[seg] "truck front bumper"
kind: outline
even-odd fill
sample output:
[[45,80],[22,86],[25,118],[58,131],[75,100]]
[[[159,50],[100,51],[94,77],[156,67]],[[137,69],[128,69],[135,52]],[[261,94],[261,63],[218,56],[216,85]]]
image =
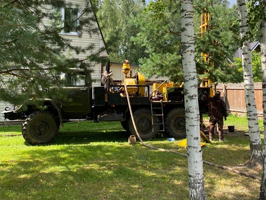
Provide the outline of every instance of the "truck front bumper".
[[14,108],[12,108],[6,107],[4,111],[2,112],[4,115],[5,119],[14,120],[18,119],[22,119],[22,114],[21,112],[17,113],[16,113]]

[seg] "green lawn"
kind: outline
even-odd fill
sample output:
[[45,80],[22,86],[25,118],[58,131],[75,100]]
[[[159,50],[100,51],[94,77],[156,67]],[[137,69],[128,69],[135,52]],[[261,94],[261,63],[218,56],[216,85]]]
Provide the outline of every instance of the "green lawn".
[[[127,134],[118,123],[114,122],[105,123],[81,122],[66,124],[60,131],[54,142],[48,145],[34,146],[27,145],[21,137],[21,126],[5,127],[0,127],[0,174],[1,178],[0,185],[0,199],[7,200],[31,200],[46,199],[63,200],[67,199],[116,200],[163,200],[178,199],[183,200],[188,199],[188,175],[186,158],[172,153],[161,152],[149,149],[140,144],[132,146],[127,143]],[[249,159],[249,148],[248,137],[244,135],[247,131],[247,124],[246,119],[229,116],[225,126],[235,124],[235,132],[226,134],[226,141],[222,143],[216,141],[203,147],[203,159],[207,161],[230,167],[257,175],[261,173],[261,169],[248,169],[242,165]],[[260,181],[249,178],[215,167],[204,165],[205,186],[209,199],[234,199],[249,200],[259,198]],[[185,148],[177,146],[177,141],[169,142],[166,137],[158,137],[147,143],[155,146],[186,153]]]

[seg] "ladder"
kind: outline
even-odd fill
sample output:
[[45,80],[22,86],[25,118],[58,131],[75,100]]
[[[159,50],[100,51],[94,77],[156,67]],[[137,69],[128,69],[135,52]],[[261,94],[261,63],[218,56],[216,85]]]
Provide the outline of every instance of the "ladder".
[[[160,125],[160,129],[157,131],[163,132],[165,131],[164,114],[163,105],[163,101],[161,100],[159,101],[151,101],[150,106],[151,104],[151,114],[152,118],[151,116],[152,122],[152,130],[154,133],[154,126],[155,124],[159,124]],[[159,122],[155,121],[155,117],[159,117],[160,121]]]

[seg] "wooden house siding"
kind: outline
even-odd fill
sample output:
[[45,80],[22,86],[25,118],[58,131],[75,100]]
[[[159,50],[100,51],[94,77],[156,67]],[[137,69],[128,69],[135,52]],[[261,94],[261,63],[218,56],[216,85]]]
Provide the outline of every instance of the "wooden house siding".
[[[96,26],[93,28],[98,28],[99,31],[96,33],[90,34],[85,31],[83,31],[81,37],[77,35],[61,34],[62,37],[72,40],[71,43],[74,47],[75,46],[85,47],[91,44],[95,45],[94,46],[94,49],[92,51],[88,51],[84,54],[82,54],[82,53],[78,55],[74,53],[75,52],[70,53],[66,51],[66,55],[71,54],[73,57],[81,59],[87,58],[85,57],[96,52],[101,48],[104,47],[104,40],[97,22],[95,22],[93,26]],[[92,78],[94,81],[92,84],[93,87],[102,85],[101,84],[101,63],[91,63],[91,69],[93,70],[92,74]],[[66,0],[66,2],[73,3],[73,5],[77,4],[80,5],[81,11],[86,5],[86,1],[84,0]],[[10,104],[2,102],[0,102],[0,109],[1,113],[3,111],[5,107],[9,106],[10,108]],[[49,20],[44,18],[43,23],[44,24],[49,24]],[[107,56],[107,52],[105,51],[100,54],[103,56]],[[0,115],[0,120],[3,120],[3,115]],[[53,12],[54,10],[49,8],[49,12]]]
[[[112,76],[113,80],[118,81],[122,80],[123,78],[124,80],[125,75],[123,74],[122,69],[123,64],[121,63],[111,63],[110,70],[112,70],[113,74]],[[140,67],[136,65],[131,65],[130,68],[132,72],[132,76],[136,76],[135,75],[139,70]],[[156,77],[154,76],[148,79],[152,81],[163,80],[163,81],[165,80],[169,80],[169,78],[164,76],[165,77]],[[102,69],[102,74],[105,70],[105,66],[103,66]],[[128,75],[129,77],[129,74]]]
[[[73,35],[65,33],[61,33],[60,35],[64,38],[72,40],[71,41],[71,45],[76,46],[83,47],[83,48],[88,46],[88,45],[92,44],[94,45],[94,49],[86,52],[85,54],[83,53],[78,54],[78,55],[74,52],[69,53],[71,52],[66,51],[66,55],[70,55],[76,58],[83,59],[92,54],[98,52],[98,50],[104,46],[103,38],[101,34],[100,27],[99,27],[97,22],[95,22],[92,28],[98,28],[99,31],[95,33],[90,34],[85,31],[82,31],[82,33],[81,37],[78,35]],[[101,63],[91,63],[91,69],[93,70],[92,74],[92,78],[94,81],[92,85],[95,86],[100,86],[101,82]],[[81,9],[82,10],[86,5],[86,1],[84,0],[66,0],[67,3],[72,3],[74,6],[78,4]],[[43,21],[45,25],[46,24],[49,23],[47,18]],[[103,56],[107,56],[107,52],[106,51],[101,54]],[[90,13],[88,14],[92,15],[94,14]],[[53,11],[51,8],[51,12]]]

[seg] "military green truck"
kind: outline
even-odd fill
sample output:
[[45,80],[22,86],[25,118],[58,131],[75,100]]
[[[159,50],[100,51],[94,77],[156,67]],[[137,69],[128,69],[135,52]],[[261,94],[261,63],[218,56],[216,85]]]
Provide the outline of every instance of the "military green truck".
[[[125,74],[125,79],[115,85],[111,85],[113,83],[108,75],[110,71],[108,67],[105,85],[98,87],[92,87],[92,82],[90,76],[90,72],[79,69],[74,77],[65,75],[68,84],[63,88],[67,95],[66,100],[48,98],[39,100],[42,106],[37,106],[34,102],[30,100],[23,105],[5,109],[4,114],[5,118],[11,120],[22,120],[22,134],[27,143],[34,145],[47,143],[51,143],[64,123],[79,119],[86,120],[92,120],[97,123],[103,121],[120,121],[122,125],[128,134],[136,135],[130,115],[125,89],[125,85],[127,85],[130,102],[137,129],[142,139],[151,139],[159,132],[163,132],[173,137],[185,137],[185,122],[184,99],[183,88],[171,88],[171,92],[165,93],[160,92],[168,86],[165,82],[158,86],[155,91],[150,91],[150,84],[147,84],[140,75],[133,77],[128,77],[125,72],[129,69],[122,69]],[[209,87],[199,88],[201,113],[206,112],[206,103],[204,95],[209,95]]]

